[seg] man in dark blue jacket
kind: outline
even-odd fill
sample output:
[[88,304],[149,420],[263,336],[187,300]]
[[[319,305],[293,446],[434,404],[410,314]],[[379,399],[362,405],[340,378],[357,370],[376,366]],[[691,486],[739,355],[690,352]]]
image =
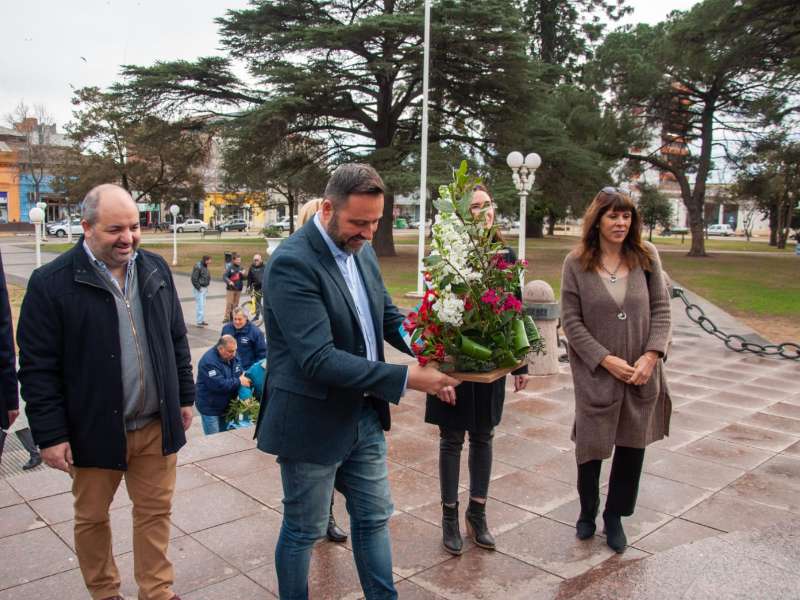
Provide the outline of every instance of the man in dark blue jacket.
[[243,370],[247,370],[256,362],[266,357],[266,343],[264,333],[250,321],[242,308],[235,308],[233,312],[233,321],[223,326],[222,335],[230,335],[237,341],[237,356]]
[[176,479],[177,450],[186,443],[185,432],[191,425],[195,393],[190,353],[182,310],[169,266],[159,255],[138,249],[141,237],[138,208],[128,192],[119,186],[107,184],[91,189],[83,201],[81,223],[84,233],[72,249],[32,273],[21,309],[17,337],[20,353],[20,379],[30,427],[47,465],[70,473],[73,480],[75,549],[84,580],[93,598],[119,598],[120,576],[113,557],[108,508],[123,476],[133,504],[133,538],[135,574],[141,598],[178,598],[171,592],[175,573],[167,554],[171,526],[169,518]]
[[216,345],[207,351],[200,360],[198,364],[197,391],[196,407],[201,416],[204,433],[208,435],[227,430],[228,423],[225,415],[228,409],[231,399],[237,395],[240,385],[250,386],[250,382],[244,375],[240,362],[236,356],[237,348],[237,342],[232,336],[227,334],[221,336]]
[[398,598],[393,581],[388,521],[393,511],[389,487],[384,432],[390,425],[389,403],[397,404],[408,388],[435,394],[441,391],[446,399],[454,400],[457,381],[435,369],[384,363],[384,340],[410,354],[399,329],[404,317],[393,304],[385,288],[375,253],[367,241],[372,239],[384,210],[383,182],[377,172],[368,165],[349,164],[340,166],[329,180],[319,212],[305,226],[282,243],[270,258],[265,276],[264,312],[269,348],[267,387],[268,403],[258,430],[258,448],[278,456],[283,486],[283,523],[275,554],[280,598],[304,599],[308,597],[307,578],[312,545],[326,533],[333,485],[347,497],[356,567],[367,600]]

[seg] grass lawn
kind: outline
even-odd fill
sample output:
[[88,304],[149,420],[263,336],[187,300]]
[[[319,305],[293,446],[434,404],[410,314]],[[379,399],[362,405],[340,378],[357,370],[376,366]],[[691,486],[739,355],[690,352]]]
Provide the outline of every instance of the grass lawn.
[[[763,242],[712,239],[708,241],[709,258],[690,258],[675,250],[681,248],[679,239],[655,238],[665,267],[673,279],[739,318],[768,339],[778,342],[800,340],[800,258],[793,255],[793,247],[785,251],[778,251]],[[416,290],[417,241],[415,236],[403,236],[396,239],[397,256],[380,258],[382,272],[389,292],[400,307],[414,307],[418,300],[404,296],[407,292]],[[213,277],[221,277],[224,250],[238,251],[242,254],[244,266],[249,266],[253,252],[264,253],[264,241],[257,238],[232,238],[220,241],[179,241],[179,263],[175,270],[187,274],[204,253],[212,255],[211,272]],[[543,279],[553,287],[558,299],[561,267],[565,256],[577,242],[577,237],[557,236],[527,241],[526,254],[529,261],[527,279]],[[148,243],[146,237],[142,245],[172,261],[172,243]],[[47,251],[62,252],[69,248],[68,244],[47,244]],[[712,253],[725,250],[757,250],[749,253]],[[515,249],[518,239],[509,236],[506,242]]]

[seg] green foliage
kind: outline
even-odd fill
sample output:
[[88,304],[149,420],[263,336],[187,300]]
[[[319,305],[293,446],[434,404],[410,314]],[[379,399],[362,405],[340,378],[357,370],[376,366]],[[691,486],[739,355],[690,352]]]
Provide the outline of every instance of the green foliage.
[[[620,158],[643,162],[670,173],[676,178],[688,210],[692,233],[692,255],[704,255],[703,214],[706,181],[714,167],[714,149],[722,132],[735,132],[738,136],[760,134],[760,127],[776,123],[796,110],[800,82],[797,59],[800,39],[795,30],[791,34],[780,21],[791,3],[784,1],[763,2],[730,0],[704,0],[686,12],[673,12],[668,20],[655,26],[644,25],[616,31],[607,37],[588,71],[598,90],[611,96],[610,109],[624,116],[619,122],[618,135],[625,143],[620,149]],[[652,140],[662,136],[664,146],[684,146],[687,152],[652,152]],[[700,148],[698,152],[689,151],[693,143]]]
[[[327,152],[325,164],[356,160],[369,161],[381,172],[392,191],[414,189],[408,168],[420,144],[423,0],[368,1],[355,4],[344,1],[275,0],[254,2],[248,9],[230,10],[218,22],[228,59],[203,58],[193,63],[177,61],[124,69],[125,89],[134,103],[171,113],[201,109],[206,114],[223,112],[237,119],[257,113],[259,121],[282,135],[320,140]],[[431,143],[470,146],[484,153],[499,129],[507,126],[511,114],[526,102],[527,61],[523,36],[518,32],[518,14],[502,0],[439,0],[433,6],[431,74]],[[390,219],[384,219],[374,244],[379,253],[393,254]],[[243,62],[254,82],[248,89],[233,75],[230,59]],[[391,216],[392,196],[388,193],[385,214]]]
[[668,198],[658,191],[657,187],[646,183],[639,183],[640,196],[638,206],[638,210],[644,225],[649,228],[649,238],[652,242],[652,233],[654,228],[659,225],[665,228],[669,228],[671,224],[672,214],[672,207]]
[[282,237],[282,229],[274,225],[270,225],[262,228],[261,235],[266,238],[277,238]]
[[773,237],[778,248],[784,248],[789,236],[789,229],[797,227],[794,221],[795,208],[800,202],[800,142],[790,141],[785,133],[781,132],[773,135],[750,146],[742,162],[743,168],[738,175],[735,187],[735,192],[755,199],[762,212],[770,217],[770,221],[774,226]]
[[197,130],[197,123],[190,119],[168,121],[138,109],[134,111],[124,98],[112,92],[104,92],[95,87],[79,89],[72,100],[76,108],[73,120],[67,126],[67,131],[74,142],[73,152],[66,157],[57,176],[57,186],[73,198],[82,198],[89,189],[99,183],[116,182],[133,194],[135,200],[139,201],[146,197],[152,202],[195,200],[204,198],[204,190],[200,168],[206,161],[210,149],[211,133]]

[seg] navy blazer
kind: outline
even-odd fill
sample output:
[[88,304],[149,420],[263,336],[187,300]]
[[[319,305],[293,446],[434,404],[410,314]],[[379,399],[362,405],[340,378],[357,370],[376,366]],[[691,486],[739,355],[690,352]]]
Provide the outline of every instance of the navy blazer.
[[393,304],[385,288],[374,249],[366,243],[355,257],[370,303],[379,360],[371,361],[366,358],[366,348],[352,296],[328,247],[313,220],[281,244],[271,257],[266,269],[263,301],[269,358],[267,381],[267,406],[257,430],[258,448],[284,458],[319,464],[332,464],[343,459],[356,438],[358,421],[367,394],[371,397],[384,429],[390,428],[389,402],[397,404],[404,390],[408,367],[384,363],[384,339],[402,351],[411,354],[399,330],[404,317]]

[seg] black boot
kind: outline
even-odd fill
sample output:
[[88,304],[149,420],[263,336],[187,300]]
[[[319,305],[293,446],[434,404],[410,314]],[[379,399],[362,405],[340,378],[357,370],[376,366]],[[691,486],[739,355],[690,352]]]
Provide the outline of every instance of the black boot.
[[4,430],[0,429],[0,463],[2,460],[2,456],[5,442],[7,434]]
[[346,541],[348,536],[337,524],[333,512],[333,498],[332,496],[330,506],[329,519],[326,534],[327,539],[333,542],[342,543]]
[[452,508],[443,503],[442,508],[443,514],[442,518],[443,540],[443,544],[446,551],[454,555],[461,555],[463,551],[463,540],[460,532],[458,518],[458,501]]
[[42,459],[39,451],[33,439],[32,434],[29,428],[25,428],[16,432],[18,438],[25,449],[29,452],[30,458],[23,466],[23,470],[29,470],[37,467],[42,464]]
[[596,518],[599,508],[600,501],[599,494],[599,479],[602,464],[602,460],[594,460],[578,465],[577,487],[579,495],[581,511],[576,526],[576,536],[583,541],[593,536],[596,530]]
[[576,523],[576,534],[578,539],[585,540],[594,536],[596,529],[596,521],[600,500],[599,496],[596,496],[592,499],[580,497],[581,509],[578,521]]
[[603,512],[604,528],[604,532],[606,535],[608,546],[613,549],[616,553],[624,553],[627,543],[627,539],[621,523],[621,517],[607,512]]
[[468,535],[472,538],[474,543],[481,548],[495,550],[495,540],[490,532],[486,521],[485,504],[470,499],[469,505],[465,515],[466,526]]

